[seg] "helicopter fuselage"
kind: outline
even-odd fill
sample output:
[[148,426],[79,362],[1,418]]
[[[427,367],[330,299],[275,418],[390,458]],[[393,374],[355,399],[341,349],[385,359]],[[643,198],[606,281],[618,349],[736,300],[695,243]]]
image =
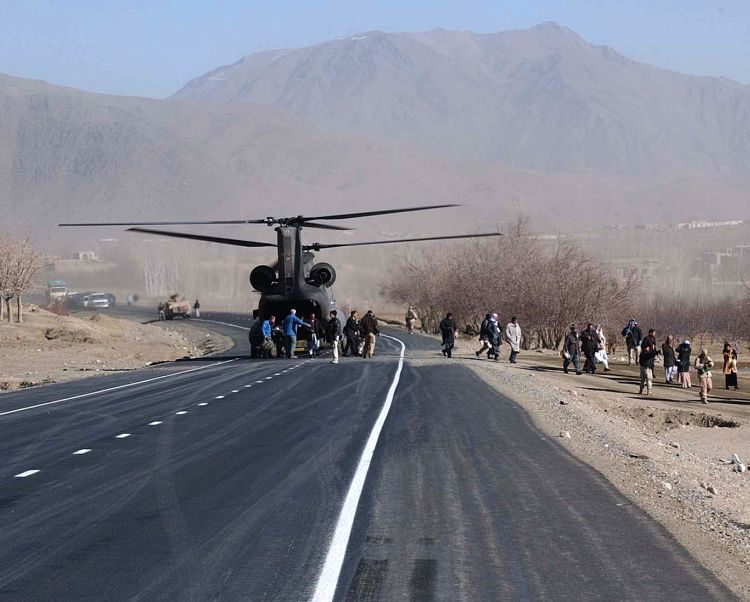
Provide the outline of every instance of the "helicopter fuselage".
[[261,294],[258,309],[260,319],[266,319],[272,315],[283,319],[293,307],[303,319],[313,313],[322,321],[326,320],[331,310],[336,309],[336,304],[329,285],[315,283],[314,277],[314,254],[303,249],[301,238],[301,227],[297,226],[277,226],[278,259],[275,280],[266,286],[259,289]]

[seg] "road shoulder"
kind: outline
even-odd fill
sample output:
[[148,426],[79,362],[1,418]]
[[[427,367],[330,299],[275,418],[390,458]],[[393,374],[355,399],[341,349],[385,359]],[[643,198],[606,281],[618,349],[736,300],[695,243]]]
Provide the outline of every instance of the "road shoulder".
[[[533,357],[514,366],[472,359],[465,352],[460,360],[480,378],[525,409],[541,432],[550,437],[554,437],[572,454],[598,471],[621,492],[668,529],[693,556],[743,599],[750,599],[750,522],[747,517],[748,506],[741,501],[749,495],[750,479],[710,454],[711,450],[692,441],[684,448],[678,440],[696,430],[711,431],[715,429],[684,423],[700,415],[701,407],[685,411],[673,410],[673,425],[653,421],[659,411],[645,404],[629,403],[619,394],[582,387],[585,381],[568,380],[565,384],[533,369]],[[709,485],[716,488],[717,496],[705,489]]]

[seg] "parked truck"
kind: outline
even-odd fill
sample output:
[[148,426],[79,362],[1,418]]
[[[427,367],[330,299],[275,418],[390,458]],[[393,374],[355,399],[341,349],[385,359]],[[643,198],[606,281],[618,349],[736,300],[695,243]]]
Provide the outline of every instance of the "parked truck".
[[159,303],[159,318],[162,319],[171,320],[175,318],[181,318],[186,319],[191,317],[191,304],[183,298],[179,299],[179,294],[172,294],[165,303]]
[[65,282],[61,280],[50,280],[47,284],[46,294],[48,303],[57,302],[63,302],[66,300],[68,293],[67,287]]

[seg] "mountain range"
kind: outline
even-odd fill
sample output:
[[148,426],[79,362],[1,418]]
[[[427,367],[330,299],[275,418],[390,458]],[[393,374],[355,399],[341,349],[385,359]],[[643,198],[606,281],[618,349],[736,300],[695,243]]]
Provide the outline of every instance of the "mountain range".
[[[191,81],[170,99],[160,100],[95,94],[10,76],[0,76],[0,208],[6,225],[48,237],[57,222],[73,220],[201,218],[254,218],[269,215],[456,202],[467,206],[450,212],[371,222],[360,226],[384,233],[447,232],[459,227],[488,229],[524,211],[543,229],[581,229],[593,224],[750,218],[747,185],[750,180],[750,88],[724,79],[686,76],[630,61],[608,48],[591,45],[566,28],[549,23],[529,30],[486,34],[440,31],[412,34],[368,33],[303,49],[257,53]],[[74,244],[90,233],[68,232]],[[326,239],[346,239],[346,234],[325,233]]]
[[367,33],[306,48],[255,53],[194,79],[171,98],[235,105],[248,102],[267,104],[295,114],[323,128],[403,141],[431,154],[544,171],[606,170],[629,175],[669,175],[697,170],[712,173],[750,173],[750,87],[721,78],[688,76],[631,61],[607,47],[589,44],[571,30],[550,22],[530,29],[487,34],[438,30],[425,33]]

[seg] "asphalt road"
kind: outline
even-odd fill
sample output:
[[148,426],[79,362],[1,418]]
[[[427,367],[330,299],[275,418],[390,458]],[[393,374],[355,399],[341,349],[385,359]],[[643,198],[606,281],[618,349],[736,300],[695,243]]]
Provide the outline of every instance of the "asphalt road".
[[[401,344],[381,337],[376,359],[347,358],[335,367],[324,358],[251,362],[246,358],[245,331],[214,323],[211,328],[236,335],[239,346],[219,358],[174,364],[3,395],[0,404],[0,600],[308,600],[314,595],[323,564],[336,554],[329,549],[366,444],[381,413],[399,363]],[[460,365],[409,361],[430,353],[441,359],[432,338],[400,336],[406,343],[406,358],[389,414],[384,422],[339,562],[335,600],[725,600],[733,597],[665,532],[596,473],[540,434],[520,407],[493,391]],[[226,314],[208,314],[206,318],[247,326],[246,319]]]

